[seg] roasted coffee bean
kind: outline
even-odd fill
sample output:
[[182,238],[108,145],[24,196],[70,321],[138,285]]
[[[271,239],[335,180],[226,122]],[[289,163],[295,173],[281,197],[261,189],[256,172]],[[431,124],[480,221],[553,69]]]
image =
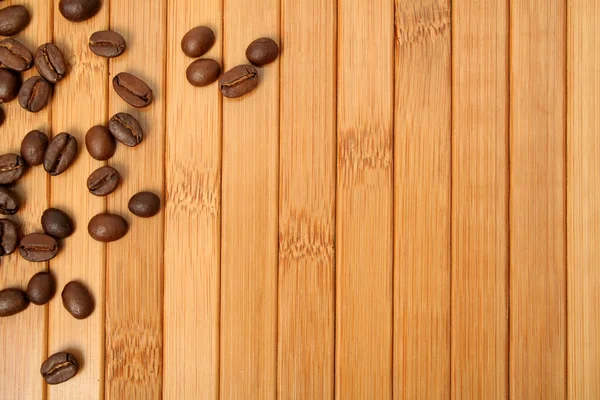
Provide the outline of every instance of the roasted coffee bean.
[[246,56],[249,61],[253,64],[258,66],[262,66],[270,63],[276,60],[279,54],[279,48],[276,42],[269,38],[260,38],[253,41],[248,47],[246,51]]
[[14,215],[19,210],[20,206],[20,201],[16,194],[4,187],[0,185],[0,214],[9,215]]
[[186,70],[186,77],[190,84],[197,87],[201,87],[206,86],[216,81],[219,77],[221,73],[221,66],[217,61],[210,59],[200,59],[191,63]]
[[3,109],[1,107],[0,110],[0,126],[2,126],[5,120],[5,113]]
[[0,42],[0,64],[10,69],[21,72],[30,69],[33,63],[33,56],[29,49],[19,42],[11,38],[6,38]]
[[20,152],[22,157],[28,165],[33,166],[41,165],[44,161],[44,157],[49,141],[47,135],[37,130],[32,130],[24,138],[21,144],[21,148]]
[[56,289],[55,281],[52,275],[48,272],[43,271],[36,274],[31,278],[27,286],[27,291],[26,291],[28,299],[35,305],[42,305],[47,303],[54,297]]
[[104,166],[92,172],[87,181],[87,187],[91,194],[98,196],[105,196],[110,194],[116,190],[121,180],[119,172],[111,166]]
[[219,86],[220,90],[225,97],[231,98],[235,98],[243,96],[249,93],[257,87],[258,83],[258,74],[254,66],[250,65],[240,65],[224,73],[219,80]]
[[22,31],[30,23],[30,15],[27,9],[21,5],[11,5],[0,10],[0,36],[12,36]]
[[200,26],[192,29],[185,34],[181,42],[181,47],[184,53],[190,57],[199,57],[205,54],[215,44],[215,36],[213,30],[205,26]]
[[137,108],[141,108],[146,107],[152,103],[153,97],[153,93],[149,86],[142,80],[131,74],[122,72],[116,75],[113,79],[113,87],[115,91],[124,101]]
[[61,295],[64,308],[74,317],[77,319],[84,319],[91,315],[94,309],[94,300],[92,296],[85,286],[79,282],[75,281],[70,281],[64,288]]
[[19,241],[19,230],[17,224],[10,220],[6,219],[0,219],[0,256],[8,255],[13,253],[16,249]]
[[67,169],[76,157],[78,148],[76,139],[67,133],[63,132],[56,136],[50,143],[46,151],[44,161],[44,168],[50,175],[55,176],[60,174]]
[[33,262],[42,262],[50,260],[55,257],[58,252],[58,244],[55,238],[45,234],[33,233],[22,238],[19,247],[19,251],[22,257],[27,260]]
[[12,101],[18,95],[20,87],[22,82],[20,74],[14,71],[6,69],[0,68],[0,103],[4,103]]
[[23,84],[20,90],[18,97],[19,104],[25,109],[31,112],[36,113],[42,110],[49,102],[52,92],[52,87],[50,83],[40,76],[34,76],[26,80]]
[[113,156],[116,150],[116,142],[115,138],[105,126],[97,125],[89,129],[86,135],[85,142],[88,152],[94,159],[101,160],[108,160]]
[[102,242],[112,242],[121,239],[128,232],[128,224],[124,218],[115,214],[103,213],[95,216],[91,219],[88,225],[88,231],[91,237],[96,240]]
[[4,184],[4,185],[13,183],[19,179],[22,175],[26,168],[26,165],[23,159],[19,156],[15,154],[6,154],[1,156],[0,157],[0,184]]
[[9,288],[0,291],[0,317],[6,317],[14,315],[24,310],[28,307],[29,303],[28,299],[25,292],[19,289],[15,288]]
[[67,64],[63,55],[59,48],[54,43],[45,43],[36,50],[34,61],[36,68],[41,76],[45,78],[48,82],[56,83],[64,77],[67,69]]
[[101,0],[59,0],[59,10],[63,17],[72,22],[82,22],[96,15],[102,6]]
[[56,238],[63,239],[70,236],[74,230],[74,225],[69,215],[60,209],[51,208],[44,211],[41,220],[42,227],[45,233]]
[[140,124],[135,117],[127,113],[118,113],[111,118],[109,122],[109,129],[113,136],[122,143],[133,148],[143,141],[144,133]]
[[92,34],[89,40],[89,48],[95,54],[103,57],[112,58],[120,56],[126,49],[126,43],[124,38],[117,32],[106,30],[108,31],[99,31]]
[[129,209],[134,215],[145,218],[151,217],[157,214],[160,210],[160,198],[155,194],[151,192],[141,192],[136,194],[129,200],[128,207]]
[[52,355],[41,365],[40,372],[47,384],[54,385],[65,382],[74,377],[77,373],[79,368],[79,364],[76,358],[72,354],[64,352],[60,352]]

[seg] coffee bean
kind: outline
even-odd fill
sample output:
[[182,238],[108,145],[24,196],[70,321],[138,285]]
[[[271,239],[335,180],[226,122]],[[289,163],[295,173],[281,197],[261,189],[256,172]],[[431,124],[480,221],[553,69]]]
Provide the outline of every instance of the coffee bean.
[[246,51],[246,57],[251,63],[255,65],[262,66],[270,63],[276,60],[279,54],[279,48],[276,42],[269,38],[260,38],[253,41],[248,47]]
[[156,194],[149,192],[141,192],[136,194],[129,200],[128,207],[129,209],[134,215],[145,218],[151,217],[157,214],[160,210],[160,198]]
[[17,224],[10,220],[6,219],[0,219],[0,256],[8,255],[13,253],[16,249],[19,241],[19,230]]
[[200,59],[191,63],[186,70],[186,76],[188,80],[193,86],[200,87],[206,86],[216,81],[219,77],[221,73],[221,66],[217,61],[210,59]]
[[87,181],[87,187],[91,194],[98,196],[105,196],[115,191],[120,183],[121,179],[118,171],[112,167],[108,166],[103,166],[91,173]]
[[33,56],[29,49],[19,42],[11,38],[6,38],[0,42],[0,64],[10,69],[21,72],[30,69],[33,64]]
[[0,317],[6,317],[14,315],[24,310],[28,307],[29,303],[28,299],[25,292],[19,289],[15,288],[9,288],[0,291]]
[[89,40],[89,48],[95,54],[103,57],[112,58],[120,56],[126,49],[126,43],[124,38],[117,32],[106,30],[108,31],[99,31],[92,34]]
[[9,184],[13,183],[19,179],[22,175],[26,169],[26,165],[23,159],[15,154],[6,154],[1,156],[0,157],[0,184]]
[[2,126],[5,120],[5,113],[3,109],[1,107],[0,110],[0,126]]
[[61,295],[64,308],[74,317],[77,319],[84,319],[91,315],[94,309],[94,300],[92,296],[85,286],[79,282],[75,281],[70,281],[64,288]]
[[6,103],[11,101],[17,96],[22,83],[21,76],[17,72],[6,69],[0,68],[0,103]]
[[243,96],[254,90],[258,84],[258,74],[254,66],[250,65],[240,65],[224,73],[219,80],[219,87],[224,96],[230,98],[235,98]]
[[45,233],[56,238],[63,239],[70,236],[73,233],[74,229],[73,223],[69,215],[60,209],[51,208],[44,211],[41,220],[42,227]]
[[122,143],[128,146],[133,147],[137,146],[138,144],[142,142],[144,133],[140,124],[135,117],[127,113],[118,113],[111,118],[109,122],[109,129],[113,136]]
[[128,224],[124,218],[115,214],[103,213],[95,216],[91,219],[88,225],[88,231],[91,237],[96,240],[102,242],[112,242],[121,239],[128,232]]
[[108,160],[113,156],[116,150],[116,142],[115,138],[105,126],[97,125],[89,129],[86,135],[85,141],[88,152],[94,159],[101,160]]
[[215,44],[215,36],[213,30],[205,26],[200,26],[192,29],[185,34],[181,42],[181,47],[184,53],[190,57],[199,57],[205,54]]
[[40,76],[33,76],[25,81],[20,90],[18,97],[19,104],[25,109],[31,112],[36,113],[42,110],[49,102],[52,92],[52,88],[51,84]]
[[42,305],[47,303],[54,297],[56,289],[55,281],[52,275],[48,272],[43,271],[36,274],[31,278],[27,286],[27,297],[34,305]]
[[22,157],[28,165],[33,166],[41,165],[43,163],[44,157],[49,141],[47,135],[37,130],[32,130],[24,138],[21,144],[21,148],[20,152]]
[[22,31],[30,23],[30,15],[27,9],[21,5],[11,5],[0,10],[0,36],[12,36]]
[[54,43],[45,43],[36,50],[34,61],[36,68],[41,76],[45,78],[48,82],[56,83],[64,77],[67,69],[67,64],[63,55],[59,48]]
[[113,79],[113,87],[115,91],[124,101],[137,108],[141,108],[146,107],[152,103],[153,97],[153,93],[149,86],[142,80],[131,74],[122,72],[116,75]]
[[19,210],[20,206],[20,201],[16,194],[4,187],[0,185],[0,214],[9,215],[14,215]]
[[72,354],[64,352],[60,352],[52,355],[41,365],[40,372],[47,384],[54,385],[65,382],[74,377],[77,373],[79,368],[79,364],[76,358]]
[[22,238],[19,247],[19,251],[22,257],[27,260],[33,262],[42,262],[50,260],[55,257],[58,252],[58,244],[55,238],[45,234],[33,233]]
[[59,0],[59,10],[63,17],[72,22],[82,22],[96,15],[102,6],[101,0]]
[[50,143],[46,151],[44,161],[44,168],[50,175],[55,176],[64,172],[70,165],[76,157],[78,148],[76,139],[68,133],[63,132],[56,136]]

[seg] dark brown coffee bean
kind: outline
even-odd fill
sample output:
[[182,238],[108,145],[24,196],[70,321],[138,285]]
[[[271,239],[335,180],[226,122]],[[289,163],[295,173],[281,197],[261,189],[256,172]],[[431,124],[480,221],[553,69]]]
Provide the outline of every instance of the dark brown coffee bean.
[[56,238],[63,239],[70,236],[74,230],[74,225],[69,215],[60,209],[51,208],[44,211],[41,220],[42,227],[45,233]]
[[199,57],[205,54],[215,44],[215,36],[213,30],[205,26],[200,26],[192,29],[185,34],[181,42],[181,47],[184,53],[190,57]]
[[8,255],[13,253],[16,249],[19,241],[19,230],[17,224],[10,220],[6,219],[0,219],[0,256]]
[[3,109],[1,107],[0,110],[0,126],[2,126],[5,120],[5,113]]
[[258,74],[254,66],[250,65],[240,65],[224,73],[219,80],[219,86],[220,90],[225,97],[231,98],[235,98],[243,96],[254,90],[258,84]]
[[151,217],[157,214],[160,210],[160,198],[156,194],[149,192],[141,192],[134,195],[130,200],[128,204],[128,208],[134,215],[145,218]]
[[124,101],[137,108],[141,108],[146,107],[152,103],[153,97],[153,93],[149,86],[145,82],[133,75],[128,73],[118,73],[113,79],[113,86],[115,91]]
[[258,66],[262,66],[270,63],[276,60],[279,54],[279,48],[276,42],[269,38],[260,38],[253,41],[248,47],[246,51],[246,56],[249,61],[253,64]]
[[22,257],[27,260],[33,262],[42,262],[50,260],[55,257],[58,252],[58,244],[55,238],[45,234],[33,233],[22,238],[19,247],[19,251]]
[[103,166],[91,173],[87,181],[87,187],[91,194],[98,196],[105,196],[110,194],[116,190],[121,180],[119,172],[111,166]]
[[113,136],[122,143],[128,146],[133,147],[137,146],[138,144],[142,142],[144,134],[141,126],[135,117],[127,113],[118,113],[111,118],[109,122],[109,129]]
[[23,159],[15,154],[7,154],[0,156],[0,184],[4,184],[4,185],[13,183],[19,179],[22,175],[26,169],[26,165]]
[[0,36],[12,36],[22,31],[30,23],[30,15],[27,9],[21,5],[11,5],[0,10]]
[[19,289],[15,288],[9,288],[0,291],[0,317],[6,317],[14,315],[24,310],[28,307],[29,303],[28,299],[25,292]]
[[42,110],[49,102],[52,92],[52,87],[50,83],[40,76],[34,76],[26,80],[23,84],[20,90],[18,97],[19,104],[25,109],[31,112],[36,113]]
[[79,364],[76,358],[72,354],[64,352],[60,352],[52,355],[41,365],[40,372],[47,384],[54,385],[65,382],[74,377],[77,373],[79,368]]
[[45,78],[48,82],[56,83],[63,78],[67,70],[67,64],[63,55],[59,48],[54,43],[46,43],[37,48],[35,55],[34,60],[36,68],[41,76]]
[[29,49],[19,42],[11,38],[6,38],[0,42],[0,64],[10,69],[21,72],[30,69],[33,64],[33,56]]
[[102,242],[112,242],[121,239],[128,232],[128,224],[124,218],[115,214],[103,213],[95,216],[91,219],[88,225],[88,231],[91,237],[96,240]]
[[20,206],[20,201],[16,194],[4,187],[0,185],[0,214],[9,215],[14,215],[19,210]]
[[32,130],[24,138],[21,144],[21,148],[20,152],[22,157],[28,165],[33,166],[41,165],[43,163],[44,157],[49,141],[47,135],[37,130]]
[[75,281],[70,281],[64,288],[61,295],[64,308],[74,317],[77,319],[84,319],[91,315],[94,309],[94,300],[92,296],[85,286],[79,282]]
[[78,148],[76,139],[67,133],[63,132],[56,136],[50,143],[46,151],[44,161],[44,168],[50,175],[55,176],[60,174],[67,169],[76,157]]
[[0,103],[6,103],[11,101],[17,96],[22,83],[21,77],[19,73],[4,68],[0,68]]
[[102,6],[101,0],[59,0],[59,10],[63,17],[72,22],[82,22],[96,15]]
[[32,303],[38,305],[42,305],[48,303],[54,296],[56,290],[55,281],[52,275],[48,272],[43,271],[36,274],[31,278],[27,286],[27,296]]
[[108,160],[113,156],[116,150],[116,142],[115,138],[106,127],[99,125],[90,128],[86,135],[85,141],[88,152],[94,159],[101,160]]
[[89,40],[89,48],[95,54],[103,57],[112,58],[120,56],[126,49],[126,43],[124,38],[117,32],[106,30],[108,31],[99,31],[92,34]]
[[200,87],[206,86],[216,81],[219,77],[221,73],[221,66],[217,61],[210,59],[200,59],[191,63],[186,70],[186,76],[188,80],[193,86]]

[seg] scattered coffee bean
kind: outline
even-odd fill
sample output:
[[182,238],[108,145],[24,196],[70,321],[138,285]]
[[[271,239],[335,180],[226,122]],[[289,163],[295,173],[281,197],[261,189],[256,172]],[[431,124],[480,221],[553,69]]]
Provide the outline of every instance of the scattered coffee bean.
[[95,54],[103,57],[112,58],[120,56],[126,49],[126,43],[124,38],[117,32],[106,30],[108,31],[99,31],[92,34],[89,40],[89,48]]
[[28,299],[25,292],[19,289],[15,288],[9,288],[0,291],[0,317],[6,317],[14,315],[24,310],[28,307],[29,303]]
[[137,108],[141,108],[146,107],[152,103],[153,97],[153,93],[149,86],[142,80],[131,74],[122,72],[116,75],[113,79],[113,87],[115,91],[124,101]]
[[33,76],[25,81],[20,90],[18,97],[19,104],[25,109],[31,112],[36,113],[42,110],[49,102],[52,92],[52,87],[50,83],[40,76]]
[[18,94],[22,82],[20,74],[14,71],[6,69],[0,68],[0,103],[6,103],[12,101]]
[[0,185],[0,214],[9,215],[14,215],[19,210],[20,206],[20,201],[16,194],[4,187]]
[[121,239],[128,232],[128,224],[124,218],[115,214],[103,213],[95,216],[91,219],[88,225],[88,231],[91,237],[96,240],[102,242],[112,242]]
[[224,96],[230,98],[235,98],[243,96],[254,90],[258,84],[258,74],[254,66],[250,65],[240,65],[224,73],[219,80],[219,87]]
[[215,36],[213,30],[205,26],[200,26],[192,29],[185,34],[181,42],[181,47],[184,53],[185,54],[190,57],[199,57],[205,54],[215,44]]
[[97,125],[89,129],[86,135],[85,141],[88,152],[94,159],[101,160],[108,160],[113,156],[116,150],[116,142],[115,138],[105,126]]
[[141,192],[136,194],[129,200],[128,207],[131,212],[136,216],[146,218],[151,217],[157,214],[160,210],[160,198],[156,194],[149,192]]
[[217,61],[210,59],[200,59],[191,63],[186,70],[186,76],[188,80],[193,86],[200,87],[206,86],[216,81],[219,77],[221,73],[221,66]]
[[79,364],[76,358],[72,354],[64,352],[60,352],[52,355],[41,365],[40,372],[47,384],[54,385],[65,382],[74,377],[77,373],[79,368]]
[[21,72],[30,69],[33,64],[33,56],[29,49],[19,42],[11,38],[6,38],[0,42],[0,64],[10,69]]
[[8,255],[13,253],[16,249],[19,241],[19,230],[17,224],[10,220],[6,219],[0,219],[0,256]]
[[262,66],[270,63],[276,60],[279,54],[279,48],[276,42],[269,38],[260,38],[253,41],[248,47],[246,51],[246,56],[249,61],[253,64],[258,66]]
[[49,141],[47,135],[37,130],[32,130],[24,138],[21,144],[20,152],[22,157],[28,165],[33,166],[41,165],[43,163],[44,157]]
[[19,247],[19,251],[22,257],[27,260],[33,262],[42,262],[50,260],[55,257],[58,252],[58,244],[55,238],[45,234],[33,233],[22,238]]
[[54,43],[45,43],[36,50],[34,61],[36,68],[41,76],[45,78],[48,82],[56,83],[64,77],[67,69],[67,64],[63,55],[59,48]]
[[55,208],[51,208],[44,211],[41,220],[42,227],[45,233],[56,238],[63,239],[70,236],[74,230],[74,226],[72,221],[68,214],[61,210]]
[[27,9],[21,5],[11,5],[0,10],[0,36],[12,36],[22,31],[30,23],[30,15]]
[[121,180],[119,172],[111,166],[104,166],[92,172],[87,181],[87,187],[91,194],[98,196],[105,196],[110,194],[116,190]]
[[6,154],[1,156],[0,157],[0,184],[4,184],[4,185],[13,183],[19,179],[22,175],[25,170],[26,165],[23,159],[19,156],[15,154]]
[[70,281],[64,288],[61,295],[64,308],[74,317],[77,319],[84,319],[91,315],[94,309],[94,300],[92,296],[85,286],[79,282],[75,281]]
[[29,300],[36,305],[42,305],[47,303],[54,297],[56,289],[55,281],[52,275],[48,272],[43,271],[36,274],[31,278],[28,284],[26,293]]
[[101,0],[59,0],[59,10],[65,19],[74,22],[81,22],[91,18],[97,14],[102,5]]
[[118,113],[112,117],[109,122],[109,129],[113,136],[122,143],[130,147],[134,147],[141,143],[143,139],[144,133],[140,124],[135,117],[127,113]]
[[76,139],[67,133],[63,132],[56,136],[50,143],[46,151],[44,161],[44,168],[50,175],[55,176],[60,174],[67,169],[76,157],[78,148]]

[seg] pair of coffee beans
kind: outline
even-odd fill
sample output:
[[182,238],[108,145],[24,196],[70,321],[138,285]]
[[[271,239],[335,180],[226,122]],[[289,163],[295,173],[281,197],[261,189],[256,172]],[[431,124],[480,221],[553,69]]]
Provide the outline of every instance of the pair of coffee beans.
[[59,242],[55,239],[63,239],[68,237],[74,232],[74,226],[72,220],[66,212],[55,208],[45,210],[41,218],[41,224],[45,233],[34,233],[24,236],[21,240],[19,246],[19,251],[22,257],[31,262],[44,262],[53,259],[57,254],[59,250]]
[[134,147],[143,142],[144,132],[138,120],[128,113],[117,113],[109,120],[109,128],[99,125],[94,126],[88,130],[86,134],[85,143],[89,154],[95,159],[103,161],[110,159],[114,154],[116,150],[116,140],[130,147]]
[[36,274],[29,281],[26,292],[17,288],[9,288],[0,291],[0,317],[6,317],[14,315],[26,309],[30,302],[37,305],[41,305],[45,304],[51,300],[55,293],[55,283],[54,279],[50,273],[44,271]]
[[[203,26],[198,26],[187,32],[182,39],[181,44],[182,51],[189,57],[201,57],[211,49],[215,42],[215,34],[209,27]],[[201,87],[206,86],[216,81],[221,74],[221,66],[216,60],[210,59],[199,59],[191,63],[186,70],[186,77],[190,84],[197,87]]]

